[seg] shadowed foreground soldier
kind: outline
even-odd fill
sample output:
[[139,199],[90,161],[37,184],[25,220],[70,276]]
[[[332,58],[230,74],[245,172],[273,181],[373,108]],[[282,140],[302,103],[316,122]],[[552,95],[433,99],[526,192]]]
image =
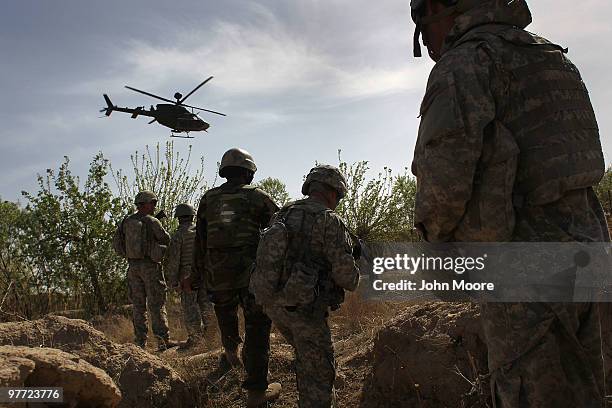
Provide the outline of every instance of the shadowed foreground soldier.
[[136,195],[135,202],[137,212],[123,219],[118,227],[113,240],[113,246],[116,252],[128,260],[128,284],[129,296],[133,306],[133,322],[135,337],[135,343],[141,347],[145,346],[148,332],[147,321],[147,308],[150,314],[153,332],[157,340],[159,349],[164,350],[177,344],[169,340],[169,333],[165,306],[166,298],[166,286],[161,266],[165,250],[170,238],[158,219],[153,216],[157,202],[155,194],[149,191],[141,191]]
[[[604,173],[604,162],[596,119],[584,84],[577,69],[565,55],[567,50],[523,29],[531,23],[531,15],[525,0],[411,0],[412,13],[417,27],[415,35],[415,56],[420,56],[419,33],[423,32],[423,41],[436,64],[431,73],[420,111],[421,120],[412,168],[418,182],[417,187],[415,224],[428,242],[572,242],[609,242],[609,237],[602,209],[593,189]],[[598,317],[595,305],[590,303],[494,303],[483,305],[483,323],[488,352],[494,406],[500,408],[545,407],[598,407],[602,405],[603,375]]]
[[184,323],[188,333],[188,340],[181,346],[184,350],[190,348],[202,340],[206,326],[206,313],[210,307],[205,288],[201,285],[192,289],[193,272],[192,268],[195,238],[195,230],[194,217],[196,213],[194,208],[188,204],[179,204],[175,210],[174,216],[179,222],[179,227],[172,237],[164,264],[166,277],[170,288],[178,292],[180,296]]
[[271,322],[249,292],[250,271],[255,258],[261,230],[267,226],[272,215],[279,209],[268,194],[251,184],[257,168],[251,154],[241,149],[230,149],[223,155],[218,174],[228,180],[225,184],[207,191],[202,198],[198,207],[194,261],[199,276],[194,283],[204,285],[213,304],[224,349],[224,359],[233,366],[242,365],[238,356],[238,348],[242,340],[239,333],[238,320],[238,305],[242,307],[245,324],[245,337],[242,355],[246,376],[242,385],[248,392],[247,407],[252,408],[279,397],[280,383],[268,384],[269,342]]
[[310,197],[286,205],[274,216],[270,228],[265,231],[258,249],[256,268],[251,279],[251,289],[258,303],[262,304],[276,327],[293,347],[296,355],[296,374],[300,408],[324,408],[333,406],[336,369],[331,335],[327,320],[329,309],[336,310],[344,300],[344,290],[355,291],[360,277],[353,255],[352,240],[347,229],[334,210],[347,192],[346,181],[338,169],[332,166],[320,165],[311,170],[302,187],[302,193]]

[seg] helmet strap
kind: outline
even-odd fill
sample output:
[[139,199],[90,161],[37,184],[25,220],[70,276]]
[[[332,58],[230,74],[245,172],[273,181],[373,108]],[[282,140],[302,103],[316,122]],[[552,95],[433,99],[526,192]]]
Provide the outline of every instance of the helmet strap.
[[417,22],[415,29],[413,41],[413,53],[414,57],[418,58],[422,57],[422,54],[420,42],[421,28],[421,24]]

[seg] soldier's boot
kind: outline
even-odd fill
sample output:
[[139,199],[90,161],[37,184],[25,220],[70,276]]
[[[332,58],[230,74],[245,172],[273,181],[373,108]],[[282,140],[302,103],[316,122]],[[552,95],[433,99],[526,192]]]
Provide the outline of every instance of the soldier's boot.
[[176,347],[180,345],[181,344],[177,342],[169,339],[158,339],[158,351],[164,351],[174,347]]
[[247,405],[246,403],[247,408],[258,408],[269,402],[272,402],[278,399],[282,391],[282,387],[280,383],[272,383],[268,385],[267,390],[248,390]]
[[181,344],[179,348],[182,350],[187,350],[192,348],[198,345],[202,342],[202,336],[190,335],[186,341],[185,342]]
[[228,364],[232,367],[242,367],[242,362],[239,357],[238,350],[228,350],[226,349],[224,353],[225,360],[226,360]]
[[134,344],[143,349],[145,349],[146,343],[146,339],[147,338],[143,339],[138,338],[134,340]]

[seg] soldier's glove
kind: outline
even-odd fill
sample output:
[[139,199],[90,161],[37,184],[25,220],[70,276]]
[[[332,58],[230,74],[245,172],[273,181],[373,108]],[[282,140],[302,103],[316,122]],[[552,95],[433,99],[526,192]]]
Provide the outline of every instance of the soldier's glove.
[[163,220],[161,219],[167,218],[167,215],[163,209],[159,211],[155,216],[158,220]]

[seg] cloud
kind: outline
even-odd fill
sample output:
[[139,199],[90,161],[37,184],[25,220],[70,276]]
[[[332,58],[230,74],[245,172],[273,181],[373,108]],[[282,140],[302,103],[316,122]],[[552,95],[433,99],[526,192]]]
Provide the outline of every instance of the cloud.
[[[179,30],[173,34],[173,39],[161,44],[141,38],[131,40],[124,47],[117,50],[116,65],[124,68],[125,72],[120,75],[127,83],[148,89],[175,89],[177,77],[187,87],[194,86],[205,76],[214,75],[219,78],[206,86],[212,90],[216,90],[228,97],[247,97],[288,95],[340,99],[366,98],[423,88],[422,79],[429,65],[423,62],[415,63],[405,57],[401,63],[390,64],[379,57],[369,58],[368,52],[381,52],[362,48],[358,45],[340,50],[329,46],[329,42],[316,35],[306,35],[297,28],[280,19],[273,11],[259,4],[250,4],[248,18],[233,20],[217,19],[204,29]],[[87,92],[93,89],[117,89],[116,78],[112,77],[78,84],[67,92]],[[361,61],[357,63],[351,60],[355,53]],[[394,35],[388,33],[382,35],[389,38]]]

